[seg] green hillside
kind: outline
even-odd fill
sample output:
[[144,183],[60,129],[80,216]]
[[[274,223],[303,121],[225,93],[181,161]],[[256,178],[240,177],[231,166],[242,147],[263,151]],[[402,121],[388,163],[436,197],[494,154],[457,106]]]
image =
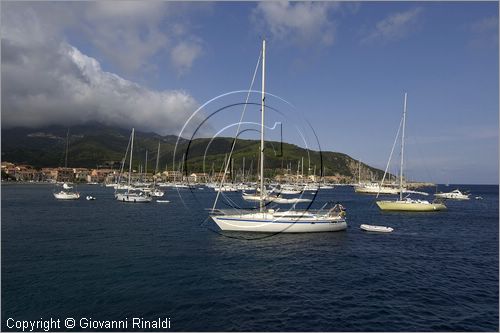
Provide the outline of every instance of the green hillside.
[[[184,172],[201,172],[220,171],[233,142],[232,138],[215,138],[207,149],[210,138],[196,139],[190,142],[181,138],[177,148],[175,166],[173,166],[173,157],[177,136],[172,135],[162,136],[155,133],[137,132],[134,147],[134,168],[145,166],[146,150],[148,151],[147,171],[152,172],[155,166],[158,142],[161,143],[159,166],[160,170],[178,169],[184,155]],[[63,166],[67,128],[60,126],[53,126],[39,129],[17,128],[2,130],[2,160],[20,164],[28,164],[38,168]],[[97,124],[89,124],[70,127],[70,136],[68,166],[93,168],[100,167],[118,166],[123,158],[129,141],[130,129],[124,129]],[[291,173],[297,172],[298,164],[304,159],[304,174],[312,173],[315,168],[317,176],[322,169],[325,175],[339,175],[349,177],[356,177],[358,172],[358,162],[345,154],[336,152],[321,152],[307,150],[292,144],[275,142],[266,142],[265,151],[266,158],[265,173],[269,176],[275,175],[291,165]],[[259,140],[239,140],[236,145],[233,156],[233,170],[242,169],[244,159],[247,172],[252,165],[255,174],[259,160]],[[362,164],[362,173],[364,177],[381,178],[384,171]]]

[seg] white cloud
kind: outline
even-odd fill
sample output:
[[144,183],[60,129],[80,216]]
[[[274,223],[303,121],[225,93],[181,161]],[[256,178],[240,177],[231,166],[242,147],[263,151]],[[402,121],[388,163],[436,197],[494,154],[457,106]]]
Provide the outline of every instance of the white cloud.
[[193,40],[191,41],[182,41],[177,44],[172,50],[171,55],[171,59],[174,65],[178,69],[179,75],[190,69],[195,59],[199,57],[202,52],[202,48],[201,44],[199,40]]
[[[54,124],[72,125],[93,121],[124,127],[131,127],[165,134],[177,133],[191,114],[196,110],[197,102],[189,93],[181,90],[159,91],[142,86],[113,73],[103,70],[97,59],[86,55],[66,40],[65,29],[77,29],[75,21],[82,17],[76,12],[91,8],[97,12],[93,19],[106,21],[104,31],[96,33],[95,45],[99,45],[98,40],[105,44],[104,34],[122,36],[120,31],[113,30],[110,17],[126,18],[134,16],[132,20],[142,21],[133,15],[136,11],[139,16],[148,17],[155,11],[137,8],[135,3],[122,7],[117,11],[112,8],[106,8],[109,2],[93,3],[90,8],[86,3],[78,3],[71,7],[64,3],[59,7],[57,3],[44,5],[37,3],[9,3],[1,12],[2,44],[1,70],[2,80],[2,127],[24,126],[33,127]],[[143,61],[153,54],[163,41],[152,41],[151,30],[146,30],[146,37],[123,33],[131,40],[123,43],[121,58],[128,66],[143,66]],[[187,71],[196,58],[196,54],[188,62],[177,64]],[[110,54],[117,55],[120,42],[113,46],[110,41]],[[139,49],[131,53],[128,49],[134,46]],[[101,6],[99,10],[95,10],[92,6]],[[201,53],[201,46],[194,51]]]
[[168,13],[168,3],[157,1],[142,2],[136,1],[122,1],[118,4],[110,1],[101,1],[99,2],[90,2],[83,13],[82,18],[82,26],[88,39],[118,68],[128,73],[132,73],[148,68],[148,62],[153,56],[168,49],[169,43],[169,37],[160,27],[162,20]]
[[259,27],[263,26],[266,34],[268,32],[274,38],[281,40],[286,40],[303,45],[314,43],[319,43],[322,45],[332,45],[335,38],[335,23],[329,17],[331,11],[338,7],[340,3],[334,2],[299,2],[277,1],[261,1],[254,10],[252,16],[257,26]]
[[423,9],[419,8],[414,8],[407,11],[390,14],[389,16],[378,22],[376,24],[372,31],[367,34],[361,39],[361,43],[390,42],[401,40],[407,36],[417,27],[418,19]]
[[38,58],[41,50],[21,49],[8,44],[1,45],[14,51],[22,61],[7,61],[2,63],[2,125],[6,127],[20,126],[35,127],[56,123],[69,125],[93,121],[125,127],[133,126],[139,129],[153,131],[164,134],[177,132],[192,113],[196,110],[197,102],[185,91],[159,91],[151,90],[112,73],[103,71],[96,60],[83,54],[74,47],[62,42],[56,50],[45,49],[47,56],[42,59]]
[[[2,4],[2,30],[8,30],[10,36],[20,33],[27,43],[45,39],[72,40],[84,40],[86,45],[91,48],[95,57],[105,61],[106,65],[123,74],[132,76],[156,69],[155,59],[174,59],[173,52],[178,52],[175,46],[187,40],[196,42],[197,55],[202,54],[203,43],[200,38],[193,33],[188,17],[191,12],[198,11],[198,6],[208,12],[206,5],[192,6],[180,3],[157,1],[97,1],[95,2],[26,2]],[[194,56],[189,64],[171,61],[170,64],[175,71],[187,72],[198,57]]]

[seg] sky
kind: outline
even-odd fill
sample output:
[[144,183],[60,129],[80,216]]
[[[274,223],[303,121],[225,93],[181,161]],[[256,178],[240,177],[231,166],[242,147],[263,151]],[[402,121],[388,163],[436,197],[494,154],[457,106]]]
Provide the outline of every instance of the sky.
[[[409,178],[441,183],[498,184],[499,101],[498,2],[164,2],[156,1],[42,2],[15,2],[1,1],[1,128],[20,126],[36,127],[55,124],[72,125],[92,121],[166,134],[190,135],[202,123],[197,136],[234,135],[235,126],[222,130],[240,119],[246,94],[229,92],[249,89],[260,53],[262,37],[266,39],[266,101],[270,107],[266,115],[266,126],[272,128],[275,122],[282,122],[283,140],[316,149],[343,152],[370,165],[384,169],[402,116],[404,92],[408,92],[405,158],[406,173]],[[260,72],[257,72],[244,121],[259,123]],[[280,139],[276,128],[266,130],[266,139]],[[257,130],[244,134],[258,138]],[[398,146],[392,162],[399,158]],[[396,162],[388,170],[395,172]]]

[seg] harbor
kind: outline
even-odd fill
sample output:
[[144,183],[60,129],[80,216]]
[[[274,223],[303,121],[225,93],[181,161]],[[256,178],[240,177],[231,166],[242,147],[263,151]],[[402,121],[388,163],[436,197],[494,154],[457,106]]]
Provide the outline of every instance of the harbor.
[[[188,190],[166,189],[166,196],[171,203],[138,205],[116,202],[113,189],[94,185],[79,185],[82,198],[90,194],[97,200],[58,201],[51,196],[51,184],[2,184],[2,305],[3,317],[22,319],[49,317],[54,315],[99,320],[122,320],[133,317],[156,320],[158,316],[170,317],[172,331],[225,331],[298,330],[383,331],[389,326],[394,330],[429,331],[438,330],[490,331],[497,325],[498,301],[498,187],[475,185],[438,185],[439,190],[466,188],[484,200],[447,201],[448,211],[436,213],[416,213],[382,212],[376,207],[373,196],[359,195],[349,185],[319,191],[316,209],[329,200],[339,200],[347,207],[348,229],[342,232],[303,234],[289,234],[221,233],[203,208],[212,204],[216,194],[214,190]],[[358,228],[363,224],[391,226],[395,231],[386,234],[367,232]],[[232,198],[243,204],[240,193],[229,193]]]

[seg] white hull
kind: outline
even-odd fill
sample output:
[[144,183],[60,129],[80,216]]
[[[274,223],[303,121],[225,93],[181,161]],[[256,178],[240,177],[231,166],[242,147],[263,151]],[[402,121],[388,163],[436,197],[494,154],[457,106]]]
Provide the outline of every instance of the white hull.
[[239,190],[237,188],[233,187],[223,187],[219,188],[215,188],[216,191],[225,192],[238,192]]
[[457,200],[469,200],[469,194],[465,194],[461,192],[458,190],[454,190],[454,191],[446,193],[438,193],[434,195],[435,197],[439,198]]
[[285,216],[277,216],[267,213],[250,213],[252,214],[211,216],[214,221],[222,231],[238,231],[253,232],[276,233],[298,233],[321,232],[331,232],[344,230],[348,227],[345,219],[338,217],[332,217],[328,218],[324,217],[294,217],[290,218]]
[[76,200],[80,198],[80,194],[77,192],[73,192],[59,191],[61,192],[53,193],[53,194],[56,199],[61,200]]
[[[274,196],[268,196],[263,198],[265,202],[269,202],[281,204],[291,204],[308,202],[312,201],[310,199],[300,198],[286,198]],[[260,195],[244,194],[243,193],[242,197],[244,200],[249,201],[260,202],[261,198],[260,199]]]
[[356,193],[369,194],[382,194],[395,195],[399,194],[399,189],[385,186],[380,186],[382,187],[376,186],[357,185],[356,184],[354,188]]
[[283,189],[281,190],[276,190],[275,192],[282,194],[288,194],[292,195],[296,194],[300,194],[303,192],[300,190],[291,190]]
[[136,203],[148,203],[152,201],[152,198],[148,196],[141,195],[133,193],[128,193],[130,194],[124,193],[117,193],[115,196],[116,200],[123,202]]
[[393,230],[393,228],[389,227],[373,225],[361,224],[360,227],[360,229],[370,232],[391,233]]

